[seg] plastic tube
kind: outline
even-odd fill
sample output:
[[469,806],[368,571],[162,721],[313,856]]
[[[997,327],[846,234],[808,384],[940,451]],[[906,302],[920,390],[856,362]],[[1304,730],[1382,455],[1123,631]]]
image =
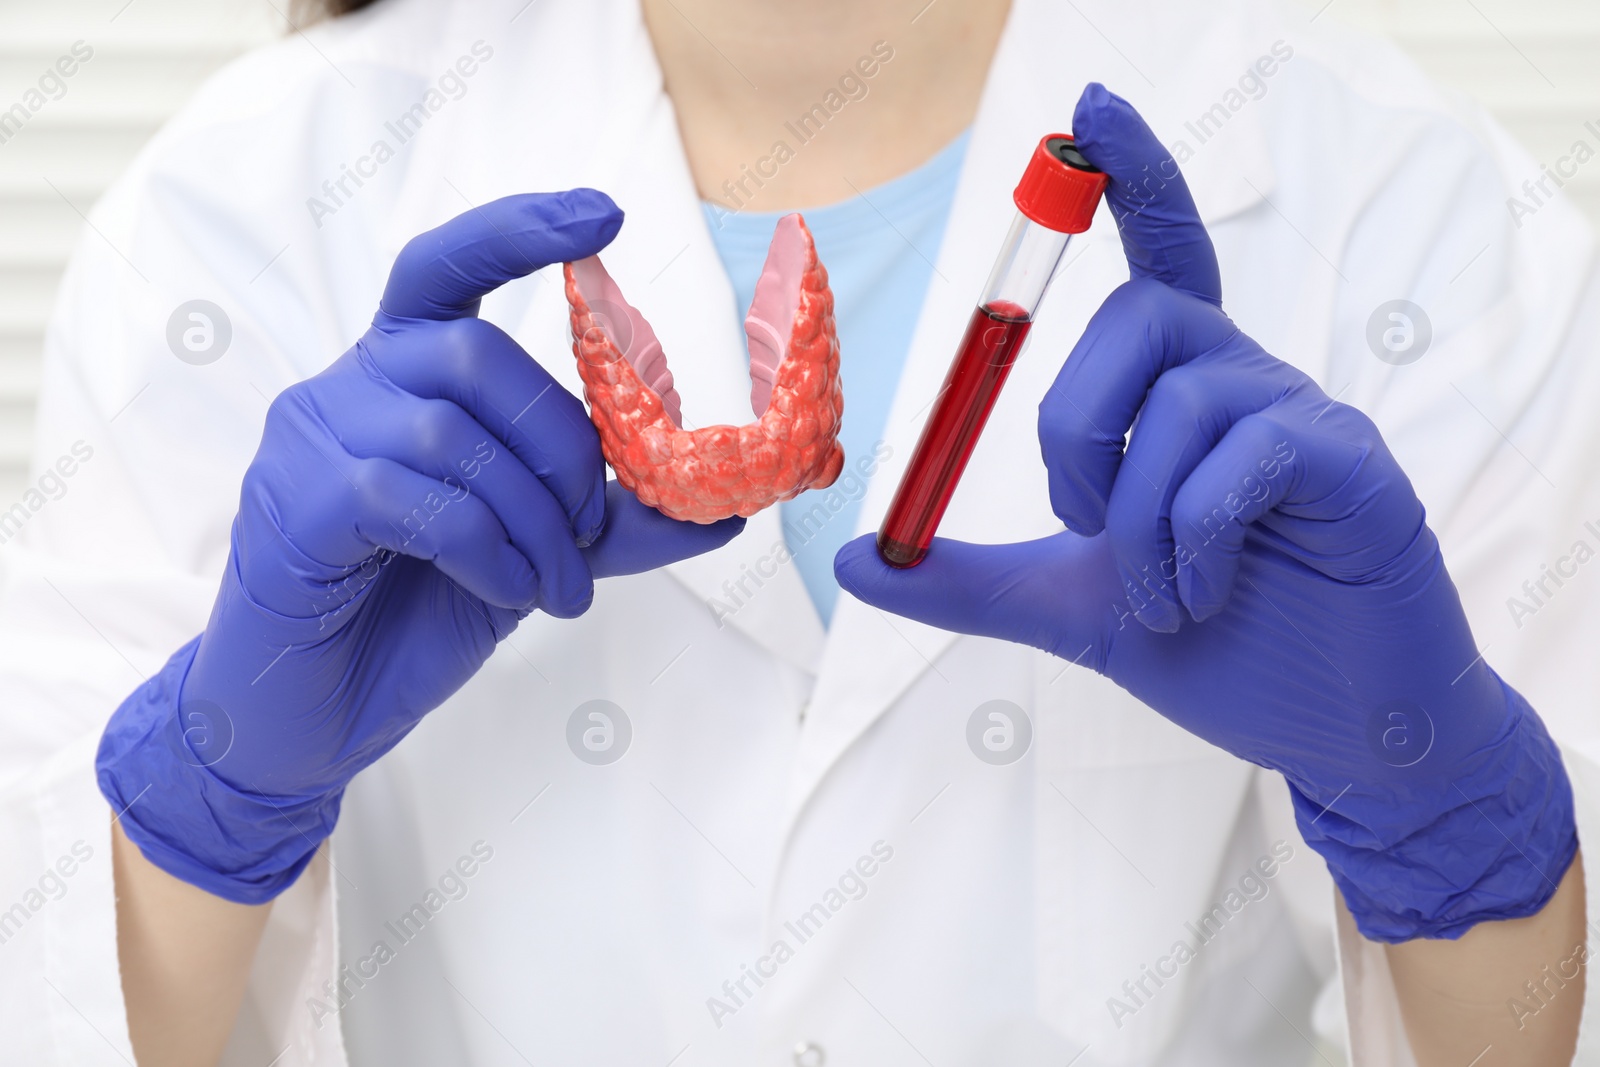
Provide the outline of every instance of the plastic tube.
[[1013,197],[1018,210],[880,529],[877,544],[882,559],[896,567],[913,567],[923,559],[1002,387],[1031,328],[1037,309],[1073,235],[1087,229],[1108,179],[1078,152],[1070,134],[1051,134],[1041,140]]

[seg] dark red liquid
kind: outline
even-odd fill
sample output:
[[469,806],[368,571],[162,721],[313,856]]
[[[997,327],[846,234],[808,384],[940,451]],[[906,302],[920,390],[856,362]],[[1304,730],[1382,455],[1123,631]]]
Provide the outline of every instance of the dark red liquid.
[[913,567],[922,560],[1032,323],[1026,311],[1019,306],[1002,300],[976,309],[893,499],[878,537],[878,550],[885,561],[896,567]]

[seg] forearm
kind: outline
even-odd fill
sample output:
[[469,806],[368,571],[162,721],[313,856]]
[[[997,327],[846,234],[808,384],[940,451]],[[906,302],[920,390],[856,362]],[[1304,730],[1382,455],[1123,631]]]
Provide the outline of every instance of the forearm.
[[113,825],[113,867],[116,891],[118,949],[130,1036],[138,1063],[147,1067],[208,1067],[217,1063],[233,1027],[241,1003],[251,966],[271,905],[244,905],[227,901],[177,879],[150,863],[123,833],[120,825]]
[[1457,941],[1420,939],[1387,946],[1387,953],[1406,1030],[1419,1067],[1494,1067],[1498,1065],[1566,1065],[1573,1057],[1584,999],[1586,948],[1584,880],[1581,853],[1572,862],[1553,897],[1539,913],[1526,918],[1479,924]]

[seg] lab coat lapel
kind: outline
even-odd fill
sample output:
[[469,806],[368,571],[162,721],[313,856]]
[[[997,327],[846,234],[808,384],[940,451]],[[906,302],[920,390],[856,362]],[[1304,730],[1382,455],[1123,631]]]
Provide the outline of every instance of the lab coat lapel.
[[[662,93],[641,136],[641,148],[652,165],[626,168],[617,179],[614,196],[629,214],[615,251],[606,257],[628,298],[645,313],[664,345],[684,404],[685,423],[689,429],[716,423],[741,424],[753,419],[742,328],[743,308],[736,308],[732,288],[710,235],[681,145],[671,104]],[[749,518],[744,532],[722,549],[670,565],[666,570],[710,610],[722,625],[739,630],[766,650],[808,671],[815,671],[824,629],[796,568],[788,565],[779,509],[773,506]],[[654,56],[646,49],[638,62],[654,65]]]
[[[481,119],[454,123],[452,141],[431,153],[439,176],[421,182],[458,211],[464,194],[474,203],[513,192],[589,185],[609,193],[627,215],[624,227],[601,256],[631,302],[645,314],[663,344],[681,395],[687,427],[752,420],[742,316],[708,230],[657,61],[635,0],[536,5],[517,0],[486,13],[466,4],[453,37],[471,41],[479,24],[496,25],[495,46],[506,45],[493,91],[512,97],[517,103],[481,109]],[[776,507],[751,518],[744,532],[723,549],[665,568],[726,626],[741,632],[770,653],[812,672],[824,638],[820,620],[794,567],[782,565],[783,537]],[[512,332],[570,391],[582,392],[567,342],[567,312],[559,274],[551,267],[538,284],[513,283],[484,301],[485,316],[518,324]],[[509,113],[523,116],[517,137],[494,125]]]
[[[1040,135],[1070,128],[1073,108],[1084,84],[1097,79],[1133,101],[1170,147],[1181,138],[1185,110],[1224,91],[1251,57],[1271,45],[1212,40],[1202,13],[1196,16],[1192,51],[1180,56],[1129,55],[1111,40],[1141,41],[1122,4],[1060,5],[1039,0],[1017,0],[1002,38],[980,106],[944,238],[883,438],[891,453],[869,484],[858,533],[873,531],[882,519],[1013,215],[1012,188]],[[1043,466],[1038,460],[1035,409],[1099,302],[1128,275],[1114,222],[1103,206],[1090,232],[1076,237],[947,514],[940,535],[984,543],[1019,541],[1060,531],[1049,509]],[[795,817],[835,760],[874,720],[929,671],[938,679],[938,660],[958,636],[880,611],[846,595],[841,597],[822,651],[821,668],[806,719],[790,798]],[[1195,153],[1184,171],[1208,224],[1249,208],[1272,189],[1272,167],[1259,126],[1248,116],[1227,129],[1226,147]],[[1145,66],[1161,72],[1166,90],[1150,85],[1140,72]],[[1077,42],[1064,53],[1058,43],[1067,39]]]

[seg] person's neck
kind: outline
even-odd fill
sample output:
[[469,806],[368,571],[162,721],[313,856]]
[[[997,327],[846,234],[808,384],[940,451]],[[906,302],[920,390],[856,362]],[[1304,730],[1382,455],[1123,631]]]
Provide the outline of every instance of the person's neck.
[[641,0],[699,192],[733,210],[777,211],[837,202],[911,170],[931,157],[971,123],[1010,0],[808,0]]

